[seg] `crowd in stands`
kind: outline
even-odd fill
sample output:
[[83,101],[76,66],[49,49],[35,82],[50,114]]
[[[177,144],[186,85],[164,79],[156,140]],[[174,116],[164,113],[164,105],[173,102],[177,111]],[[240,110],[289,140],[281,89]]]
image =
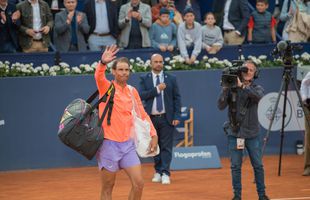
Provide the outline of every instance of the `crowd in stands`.
[[[223,45],[239,45],[245,43],[276,43],[277,28],[284,24],[280,34],[283,39],[295,42],[309,42],[310,36],[310,0],[275,0],[275,12],[271,13],[268,9],[269,4],[268,0],[255,0],[255,8],[251,11],[251,4],[253,0],[213,0],[212,12],[201,13],[201,1],[196,0],[86,0],[81,2],[77,0],[0,0],[0,53],[29,52],[47,52],[52,45],[58,52],[79,51],[102,51],[106,46],[117,44],[121,49],[155,48],[161,51],[180,52],[188,64],[193,63],[202,50],[212,54],[217,53]],[[77,11],[78,4],[83,4],[82,9]]]

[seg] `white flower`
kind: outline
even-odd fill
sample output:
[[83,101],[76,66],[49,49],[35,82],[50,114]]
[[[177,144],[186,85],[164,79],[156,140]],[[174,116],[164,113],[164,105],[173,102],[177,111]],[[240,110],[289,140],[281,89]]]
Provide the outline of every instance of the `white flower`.
[[205,63],[205,68],[208,68],[206,69],[211,68],[211,65],[209,63]]
[[169,64],[174,64],[176,61],[177,60],[170,60]]
[[207,60],[208,58],[209,57],[205,55],[204,57],[203,55],[203,60]]
[[69,68],[65,68],[64,71],[64,73],[68,74],[70,71],[70,69]]
[[242,60],[245,60],[244,54],[243,56],[242,54],[240,59]]
[[258,58],[261,60],[266,60],[267,58],[267,56],[265,55],[260,55]]
[[81,70],[77,67],[73,67],[72,70],[72,71],[77,74],[81,74]]
[[195,59],[194,64],[199,64],[199,62],[200,61],[196,60]]
[[51,72],[50,75],[52,76],[56,76],[58,74],[55,72]]
[[145,63],[146,66],[150,66],[151,65],[151,61],[148,59]]
[[142,60],[139,56],[138,58],[137,56],[136,61],[138,61],[138,62]]
[[171,66],[167,65],[165,65],[165,69],[167,70],[171,70],[173,68]]
[[44,72],[45,72],[49,70],[49,66],[46,64],[42,64],[42,68]]
[[136,61],[134,59],[130,59],[130,63],[134,63]]
[[182,63],[186,60],[180,55],[176,55],[178,56],[174,56],[173,59],[174,61],[175,59],[177,63],[178,62]]
[[170,60],[170,57],[166,57],[165,60],[167,62],[171,61]]
[[60,67],[67,68],[71,67],[66,63],[64,62],[61,62],[59,63]]
[[305,60],[309,61],[310,59],[310,54],[306,52],[304,52],[301,56],[302,59]]

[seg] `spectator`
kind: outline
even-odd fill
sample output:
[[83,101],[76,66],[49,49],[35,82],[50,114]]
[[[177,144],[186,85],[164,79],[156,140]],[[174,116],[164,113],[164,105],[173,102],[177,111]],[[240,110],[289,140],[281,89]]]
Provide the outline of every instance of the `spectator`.
[[[282,21],[286,21],[284,28],[283,34],[283,38],[286,40],[290,40],[292,42],[308,42],[306,41],[310,39],[310,22],[309,24],[310,18],[310,1],[308,0],[292,0],[290,6],[291,7],[288,7],[289,2],[285,1],[281,13],[280,18]],[[286,14],[285,11],[289,8],[289,10]]]
[[275,19],[269,11],[267,11],[268,5],[268,0],[257,0],[256,3],[256,8],[257,10],[252,12],[248,25],[248,42],[251,43],[269,43],[271,42],[276,43],[276,28],[275,30],[276,21]]
[[191,7],[193,10],[195,16],[195,20],[200,23],[202,21],[201,14],[200,6],[198,1],[196,0],[175,0],[175,5],[177,10],[179,11],[183,11],[187,8]]
[[103,50],[106,46],[110,46],[117,43],[116,42],[117,37],[118,39],[119,31],[117,19],[118,13],[117,4],[109,0],[87,0],[84,6],[84,12],[87,16],[87,20],[90,26],[88,41],[88,44],[91,51],[98,51]]
[[141,2],[147,4],[151,7],[157,4],[158,2],[158,0],[141,0]]
[[9,3],[8,0],[0,0],[0,53],[14,53],[17,51],[18,47],[17,31],[18,27],[20,24],[20,20],[16,18],[17,13],[15,13],[16,9],[16,5],[14,4]]
[[53,26],[53,21],[51,11],[48,5],[45,1],[41,0],[27,0],[17,4],[17,8],[20,12],[21,25],[19,35],[19,43],[22,49],[22,51],[27,53],[32,52],[47,52],[50,41],[49,33]]
[[206,50],[209,54],[214,54],[218,52],[221,49],[223,45],[223,38],[221,30],[219,27],[215,25],[216,21],[213,13],[210,12],[205,15],[205,24],[202,28],[202,48]]
[[154,48],[159,49],[164,52],[167,51],[173,51],[176,45],[176,25],[170,21],[169,17],[170,13],[170,11],[169,10],[165,8],[161,8],[160,13],[159,19],[154,23],[153,23],[151,28],[150,31],[150,36],[153,49]]
[[63,0],[45,0],[48,4],[50,8],[53,15],[54,17],[56,13],[60,12],[60,11],[65,9],[64,3]]
[[85,36],[89,31],[89,27],[87,19],[84,13],[75,10],[77,5],[77,0],[64,0],[64,5],[67,9],[56,14],[55,18],[54,37],[54,42],[57,50],[61,52],[74,51],[87,51],[87,45],[85,41]]
[[118,21],[121,32],[119,44],[120,48],[135,49],[146,47],[150,47],[151,43],[148,30],[152,26],[151,13],[151,9],[149,5],[140,2],[140,0],[132,0],[126,4],[121,7]]
[[[177,39],[179,48],[181,55],[185,60],[186,64],[193,64],[196,60],[198,56],[201,51],[202,43],[202,36],[201,25],[197,22],[195,22],[195,18],[194,11],[191,7],[185,9],[184,14],[184,22],[180,24],[178,28]],[[190,53],[191,49],[192,51],[190,56]]]
[[176,9],[173,1],[169,0],[160,0],[158,4],[157,4],[151,8],[152,16],[152,21],[155,22],[159,17],[160,12],[161,8],[167,8],[170,12],[170,20],[176,24],[177,25],[178,25],[183,21],[182,19],[182,15]]
[[219,27],[223,28],[224,36],[224,43],[230,45],[239,45],[243,43],[245,39],[246,29],[247,31],[247,26],[250,15],[248,5],[248,0],[216,0],[213,4],[213,9],[215,17]]

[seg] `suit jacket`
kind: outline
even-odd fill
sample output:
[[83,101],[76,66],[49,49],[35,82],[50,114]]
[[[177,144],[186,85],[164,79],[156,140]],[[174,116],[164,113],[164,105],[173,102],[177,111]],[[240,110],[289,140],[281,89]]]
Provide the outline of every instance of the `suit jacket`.
[[[237,30],[243,35],[245,35],[247,28],[248,21],[250,16],[250,12],[248,6],[248,1],[246,0],[232,0],[229,10],[228,16],[228,20],[232,23],[236,30]],[[213,6],[213,11],[215,15],[218,26],[222,27],[223,29],[224,12],[224,8],[226,3],[226,0],[215,0]]]
[[[9,35],[12,43],[13,43],[16,49],[18,49],[18,45],[17,32],[18,28],[20,25],[20,20],[17,20],[14,24],[12,20],[12,15],[16,10],[16,5],[10,3],[9,2],[5,11],[6,19],[7,20],[5,24],[2,24],[0,21],[0,45],[4,43],[5,42],[3,39],[2,34],[5,34],[3,33],[8,32]],[[1,21],[1,17],[0,15],[0,19]],[[7,28],[6,30],[6,26],[7,24]]]
[[[19,38],[20,46],[24,49],[30,48],[32,44],[32,37],[26,34],[26,30],[29,29],[33,29],[33,16],[32,7],[29,1],[25,0],[17,5],[17,9],[21,12],[21,16],[20,21],[21,19],[21,25],[19,31]],[[42,27],[46,26],[46,25],[50,27],[50,31],[52,31],[53,24],[53,20],[50,8],[46,2],[42,0],[38,0],[40,9],[40,15],[41,19]],[[48,47],[50,42],[50,35],[48,34],[42,34],[43,43],[44,47]]]
[[[105,0],[107,9],[108,20],[109,24],[110,34],[115,38],[117,38],[119,34],[118,21],[118,11],[117,4],[113,2],[110,1],[112,0]],[[84,13],[86,14],[88,22],[89,22],[90,28],[89,34],[91,34],[94,32],[96,25],[96,17],[95,4],[95,0],[88,0],[85,2],[84,9]]]
[[78,15],[82,15],[83,17],[81,24],[77,24],[77,21],[76,24],[76,29],[72,30],[71,24],[68,25],[66,22],[68,13],[66,9],[56,14],[55,18],[54,37],[54,42],[57,50],[61,52],[67,52],[70,46],[71,42],[72,31],[75,31],[77,36],[78,48],[79,51],[86,51],[87,49],[87,45],[85,41],[84,35],[88,34],[89,30],[89,27],[88,22],[86,16],[83,12],[76,11],[76,16]]
[[[151,9],[149,5],[140,2],[139,7],[139,12],[141,13],[142,17],[142,22],[140,22],[140,29],[142,37],[142,47],[150,47],[151,43],[148,30],[151,26],[152,24]],[[131,24],[131,20],[128,21],[130,22],[126,22],[125,18],[126,18],[128,11],[131,7],[131,3],[129,2],[121,7],[118,22],[121,32],[119,43],[119,46],[124,48],[128,46],[129,36],[130,38]]]
[[[174,119],[180,120],[181,112],[181,97],[179,91],[178,85],[176,79],[176,77],[168,73],[164,72],[164,82],[166,85],[166,87],[164,91],[164,104],[166,113],[166,117],[169,123],[171,124]],[[152,73],[150,72],[141,76],[140,75],[139,95],[140,93],[141,100],[143,100],[145,104],[145,108],[146,112],[150,115],[151,114],[153,102],[155,97],[158,95],[156,87],[154,87]]]

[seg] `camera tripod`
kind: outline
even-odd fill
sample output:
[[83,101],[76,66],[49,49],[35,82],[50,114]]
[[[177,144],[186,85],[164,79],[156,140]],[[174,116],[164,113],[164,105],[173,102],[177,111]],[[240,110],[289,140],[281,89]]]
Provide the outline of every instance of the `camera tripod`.
[[[282,120],[282,124],[280,132],[280,136],[281,138],[280,142],[279,161],[278,172],[278,176],[281,176],[281,170],[282,154],[283,148],[284,130],[285,126],[286,110],[287,96],[288,88],[291,81],[297,94],[299,102],[303,110],[303,113],[307,116],[309,115],[308,111],[305,108],[302,102],[301,96],[297,87],[297,85],[296,81],[292,75],[292,70],[294,66],[292,65],[285,65],[284,68],[281,85],[275,105],[274,109],[273,110],[272,115],[266,136],[265,135],[264,142],[263,151],[265,150],[266,144],[269,137],[270,132],[274,119],[275,115],[277,111],[279,102],[282,94],[282,91],[284,91],[284,100],[283,105]],[[310,121],[307,121],[308,125],[310,125]]]

